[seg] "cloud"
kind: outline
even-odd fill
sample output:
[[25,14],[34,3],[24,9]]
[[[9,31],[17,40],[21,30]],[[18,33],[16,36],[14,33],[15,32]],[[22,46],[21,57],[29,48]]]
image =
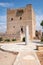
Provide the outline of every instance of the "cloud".
[[40,24],[43,19],[43,13],[41,9],[34,10],[36,11],[36,28],[37,30],[41,30],[42,28]]
[[40,24],[43,19],[43,14],[38,15],[37,13],[36,18],[36,29],[40,30],[42,28]]
[[7,21],[6,20],[6,15],[2,15],[2,17],[0,14],[0,23],[3,22]]
[[6,30],[6,15],[2,15],[4,16],[0,16],[0,32],[5,32]]
[[0,5],[2,7],[11,7],[9,6],[13,7],[14,5],[14,3],[5,3],[1,2]]
[[6,27],[3,23],[0,27],[0,32],[4,32],[3,33],[6,31]]
[[43,14],[39,15],[36,15],[36,18],[37,22],[41,22],[43,19]]

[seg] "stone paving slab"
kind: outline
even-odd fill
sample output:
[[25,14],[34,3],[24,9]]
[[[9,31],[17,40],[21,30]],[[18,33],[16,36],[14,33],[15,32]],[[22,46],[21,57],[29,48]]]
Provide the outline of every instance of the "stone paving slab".
[[[14,65],[40,65],[40,64],[34,52],[34,48],[36,47],[34,44],[30,43],[27,45],[18,45],[14,44],[10,45],[5,46],[7,45],[2,45],[1,48],[5,50],[14,51],[20,52],[19,53],[17,57],[15,63],[14,61]],[[28,57],[28,58],[27,59],[27,57]],[[32,58],[31,59],[31,57],[32,57]],[[25,58],[25,59],[24,60],[24,58]]]
[[[33,51],[29,52],[24,52],[26,51],[22,52],[21,52],[15,62],[14,65],[40,65],[40,64],[37,59]],[[26,58],[27,57],[29,58]]]
[[15,51],[15,53],[13,52],[5,51],[1,49],[0,50],[0,65],[13,65],[13,63],[15,62],[17,55]]

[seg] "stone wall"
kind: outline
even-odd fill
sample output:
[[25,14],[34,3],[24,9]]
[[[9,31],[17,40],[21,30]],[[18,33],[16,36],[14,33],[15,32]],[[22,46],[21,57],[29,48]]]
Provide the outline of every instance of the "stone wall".
[[[16,37],[19,36],[17,37],[20,38],[21,28],[23,29],[23,34],[25,34],[25,26],[28,25],[29,27],[30,40],[31,39],[33,39],[35,35],[35,27],[36,23],[35,18],[35,14],[31,4],[27,5],[27,6],[23,8],[13,9],[8,9],[7,12],[7,32],[8,36],[11,35],[13,35],[10,37],[13,37],[14,34],[14,37],[18,38]],[[19,35],[18,33],[19,31]],[[15,36],[15,34],[16,34],[16,35]]]

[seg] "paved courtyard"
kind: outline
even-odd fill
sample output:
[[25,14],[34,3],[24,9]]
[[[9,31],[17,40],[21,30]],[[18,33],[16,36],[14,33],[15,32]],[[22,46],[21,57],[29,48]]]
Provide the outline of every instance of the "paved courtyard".
[[1,48],[0,50],[0,65],[13,65],[14,61],[15,62],[17,55],[16,51],[15,53],[2,50]]
[[[12,60],[12,54],[10,59],[12,60],[13,63],[12,65],[40,65],[40,63],[38,58],[34,50],[36,47],[35,44],[30,42],[29,44],[25,45],[25,43],[23,43],[21,44],[21,43],[20,44],[19,43],[18,44],[0,44],[0,48],[6,51],[10,51],[10,52],[18,52],[18,55],[14,55],[14,58],[13,58],[14,60]],[[1,54],[1,57],[2,55],[4,56],[3,53],[1,50],[2,54]],[[7,54],[4,51],[5,55]],[[2,61],[0,61],[0,63],[2,63]],[[10,54],[8,55],[8,58]],[[15,60],[15,57],[16,57],[16,60]],[[3,62],[5,62],[4,60]],[[9,60],[10,63],[10,60]],[[17,57],[16,56],[17,56]],[[15,60],[15,61],[14,60]],[[1,64],[2,65],[2,64]],[[8,65],[8,64],[7,64]],[[10,65],[11,65],[11,64]]]
[[39,52],[41,51],[37,52],[37,55],[40,61],[41,65],[43,65],[43,51]]

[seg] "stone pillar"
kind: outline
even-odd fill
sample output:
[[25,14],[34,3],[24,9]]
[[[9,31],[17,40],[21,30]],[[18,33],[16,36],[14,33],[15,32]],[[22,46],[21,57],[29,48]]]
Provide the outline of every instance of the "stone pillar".
[[25,44],[28,44],[29,42],[29,31],[28,24],[25,29]]

